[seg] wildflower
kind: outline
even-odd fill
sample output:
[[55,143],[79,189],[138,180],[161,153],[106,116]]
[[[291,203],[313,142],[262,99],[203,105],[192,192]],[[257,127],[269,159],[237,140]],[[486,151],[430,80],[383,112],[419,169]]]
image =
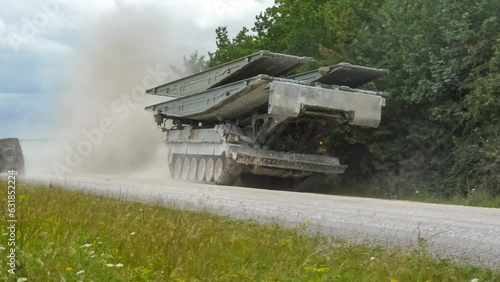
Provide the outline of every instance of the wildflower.
[[0,246],[0,251],[7,249],[6,248],[2,246]]
[[85,244],[80,247],[81,248],[87,248],[92,246],[92,244]]
[[375,257],[370,257],[370,261],[372,261],[376,259]]
[[120,268],[124,266],[123,264],[119,263],[115,265],[115,267]]
[[115,266],[114,265],[109,263],[107,264],[106,265],[106,266],[111,268]]
[[419,194],[419,190],[416,190],[415,193],[418,194]]
[[76,272],[76,275],[79,275],[84,273],[86,271],[82,270],[79,270],[81,271]]
[[18,278],[17,281],[18,282],[23,282],[29,280],[27,278],[21,277],[22,278]]
[[71,267],[66,267],[65,270],[67,271],[71,271],[74,269]]
[[130,235],[132,236],[136,234],[136,232],[131,232]]
[[[477,278],[475,278],[470,281],[471,282],[479,282],[479,279]],[[474,189],[473,188],[473,190],[474,190]]]
[[390,282],[398,282],[398,280],[391,278]]

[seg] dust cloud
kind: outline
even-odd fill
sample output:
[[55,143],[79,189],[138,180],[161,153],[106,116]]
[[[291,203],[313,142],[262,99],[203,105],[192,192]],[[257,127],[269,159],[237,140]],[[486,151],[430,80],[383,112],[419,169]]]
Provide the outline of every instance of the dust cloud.
[[58,162],[52,163],[52,170],[58,174],[73,172],[109,174],[122,174],[149,177],[168,177],[166,146],[164,142],[164,134],[155,125],[152,112],[146,112],[143,107],[168,99],[143,94],[147,89],[175,79],[169,69],[171,65],[176,65],[180,56],[175,54],[169,30],[172,26],[167,17],[154,9],[145,7],[121,7],[102,15],[94,25],[87,30],[81,39],[83,43],[77,53],[69,89],[62,97],[60,117],[63,129],[60,136],[69,143],[65,146],[64,157]]

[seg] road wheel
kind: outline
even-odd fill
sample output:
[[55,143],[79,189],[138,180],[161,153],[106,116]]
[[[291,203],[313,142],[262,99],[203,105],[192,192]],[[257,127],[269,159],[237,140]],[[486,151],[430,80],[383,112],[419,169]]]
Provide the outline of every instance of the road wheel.
[[220,157],[218,159],[217,157],[214,167],[214,179],[217,183],[217,181],[220,177],[222,174],[224,167],[224,163]]
[[197,175],[197,180],[201,182],[205,180],[206,168],[206,162],[205,158],[201,158],[198,164]]
[[197,158],[193,158],[195,157],[191,158],[189,170],[189,179],[190,181],[194,181],[196,179],[197,175],[197,171],[198,163],[196,159]]
[[2,156],[4,160],[8,163],[12,163],[16,161],[17,159],[17,153],[15,149],[13,148],[5,148],[2,153]]
[[174,169],[175,165],[174,160],[175,160],[173,154],[172,154],[169,152],[168,156],[167,154],[168,167],[170,175],[171,178],[175,178],[175,173]]
[[181,157],[177,157],[175,160],[174,170],[174,174],[173,175],[174,179],[179,179],[181,177],[182,169],[182,159]]
[[213,182],[214,178],[214,159],[209,157],[206,164],[206,171],[205,178],[206,176],[206,181],[211,182]]
[[185,157],[183,161],[182,170],[181,179],[184,180],[188,180],[190,166],[190,162],[189,158]]
[[229,158],[225,159],[218,158],[215,165],[215,171],[214,173],[216,177],[216,183],[219,185],[234,185],[234,184],[240,176],[242,171],[243,171],[244,165],[237,163],[233,159]]

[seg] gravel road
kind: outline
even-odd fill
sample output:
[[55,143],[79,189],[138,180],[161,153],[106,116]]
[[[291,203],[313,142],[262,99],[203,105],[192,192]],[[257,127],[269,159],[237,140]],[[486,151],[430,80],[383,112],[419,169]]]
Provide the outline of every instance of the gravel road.
[[147,202],[161,202],[182,208],[193,209],[205,209],[238,218],[251,218],[263,221],[276,220],[285,225],[307,224],[313,229],[357,242],[367,241],[385,245],[393,245],[418,249],[418,238],[423,238],[432,254],[438,257],[450,258],[500,270],[500,209],[481,208],[419,203],[402,201],[371,199],[256,189],[237,187],[228,187],[180,182],[164,179],[151,179],[129,176],[75,175],[62,180],[48,176],[32,176],[27,179],[36,182],[60,184],[69,189],[82,189],[95,193],[113,196],[125,196],[131,199]]

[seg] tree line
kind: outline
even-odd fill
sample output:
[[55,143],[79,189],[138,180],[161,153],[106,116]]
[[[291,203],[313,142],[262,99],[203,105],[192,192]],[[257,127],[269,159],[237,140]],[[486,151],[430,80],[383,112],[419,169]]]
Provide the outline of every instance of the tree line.
[[274,5],[257,15],[254,26],[242,29],[234,38],[229,38],[226,26],[216,29],[217,50],[209,55],[208,66],[214,66],[261,50],[313,57],[316,61],[307,68],[344,62],[388,69],[391,74],[379,81],[366,86],[370,89],[384,90],[392,93],[383,112],[381,127],[372,129],[343,126],[331,133],[329,145],[336,156],[349,167],[341,182],[347,187],[362,187],[383,193],[407,194],[420,190],[446,197],[458,194],[466,195],[473,189],[480,189],[493,195],[500,195],[500,1],[492,0],[276,0]]

